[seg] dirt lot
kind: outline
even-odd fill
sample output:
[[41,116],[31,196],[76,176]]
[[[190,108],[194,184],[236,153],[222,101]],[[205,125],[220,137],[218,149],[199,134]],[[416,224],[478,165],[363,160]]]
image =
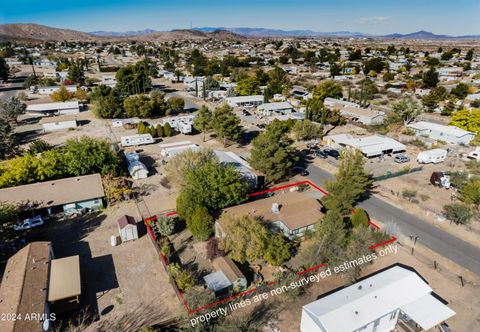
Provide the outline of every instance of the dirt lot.
[[[29,241],[38,240],[52,240],[56,258],[72,255],[80,255],[80,266],[82,281],[82,306],[85,311],[77,315],[86,315],[87,311],[94,317],[98,315],[99,320],[95,322],[96,326],[112,324],[138,324],[142,325],[148,321],[154,323],[176,317],[182,309],[152,244],[144,231],[140,230],[140,235],[144,235],[138,240],[121,244],[115,247],[111,247],[110,240],[111,235],[118,235],[116,220],[124,214],[129,214],[139,220],[138,211],[133,202],[127,202],[105,210],[98,215],[62,221],[52,221],[43,227],[31,232]],[[144,316],[153,305],[157,309],[154,316]],[[124,318],[119,322],[118,317]]]

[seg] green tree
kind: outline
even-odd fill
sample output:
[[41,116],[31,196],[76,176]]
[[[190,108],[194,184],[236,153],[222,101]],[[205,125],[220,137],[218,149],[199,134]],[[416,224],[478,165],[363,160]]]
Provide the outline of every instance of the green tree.
[[205,142],[206,138],[206,134],[212,127],[212,114],[206,105],[202,105],[195,118],[193,124],[194,128],[199,131],[203,133],[203,142]]
[[429,88],[436,87],[439,81],[438,73],[433,67],[431,68],[423,74],[422,78],[424,86]]
[[[316,122],[320,124],[321,132],[321,139],[334,129],[339,126],[346,124],[346,120],[341,114],[339,110],[330,109],[324,106],[323,102],[318,99],[314,98],[308,101],[305,114],[305,119],[310,120]],[[325,129],[328,124],[329,127],[326,131]]]
[[364,166],[365,161],[361,153],[357,150],[353,151],[349,150],[345,150],[341,152],[340,160],[340,164],[334,181],[328,181],[325,185],[326,190],[331,193],[323,199],[324,206],[329,210],[336,211],[343,215],[350,215],[350,211],[357,200],[364,194],[370,190],[373,182],[371,175],[365,171]]
[[350,220],[353,226],[356,227],[362,226],[363,227],[368,227],[369,225],[369,218],[365,210],[361,208],[356,208],[352,213],[351,217],[350,215]]
[[135,64],[126,66],[119,69],[116,73],[116,88],[119,92],[119,95],[123,98],[129,97],[129,95],[145,93],[151,89],[151,80],[149,76],[150,72],[149,65],[144,61],[140,61]]
[[273,69],[268,72],[268,79],[267,88],[269,93],[273,95],[274,94],[281,93],[283,92],[290,87],[290,81],[289,81],[287,73],[282,69],[278,67],[274,67]]
[[80,61],[76,61],[71,63],[71,64],[68,68],[67,78],[75,83],[80,84],[84,84],[85,82],[84,67],[82,62]]
[[10,70],[8,65],[3,57],[0,57],[0,79],[2,79],[5,83],[8,79]]
[[323,218],[316,223],[313,241],[309,246],[311,250],[305,251],[310,258],[311,265],[312,264],[326,263],[334,265],[343,260],[343,249],[347,240],[346,237],[346,232],[343,225],[343,220],[338,211],[329,210]]
[[273,266],[280,266],[291,257],[291,246],[290,244],[281,233],[277,233],[273,235],[269,235],[266,246],[264,254],[264,258],[266,262]]
[[286,178],[297,159],[294,148],[292,146],[292,140],[288,137],[286,128],[282,125],[281,121],[275,120],[267,127],[267,131],[263,132],[253,140],[251,154],[249,162],[253,168],[263,173],[269,182],[276,182]]
[[195,239],[202,241],[206,241],[210,237],[213,232],[213,218],[210,214],[207,208],[202,206],[197,206],[193,209],[191,217],[190,215],[186,221],[187,227],[191,232]]
[[13,129],[7,121],[0,117],[0,160],[4,160],[14,155],[17,151],[17,146],[14,135]]
[[468,204],[472,204],[473,205],[478,209],[480,206],[480,178],[476,177],[469,180],[460,188],[460,200]]
[[164,132],[163,127],[159,124],[157,124],[156,129],[156,133],[157,137],[162,138],[164,136]]
[[224,103],[213,111],[212,118],[212,128],[217,137],[223,141],[224,148],[226,146],[228,141],[236,141],[239,139],[242,132],[242,128],[240,124],[240,120],[234,113],[232,108],[228,105]]
[[53,146],[43,140],[39,139],[34,141],[29,145],[28,149],[28,153],[36,155],[36,154],[41,153],[45,151],[51,150],[53,147]]
[[296,121],[296,122],[292,129],[298,141],[299,140],[309,140],[321,138],[323,135],[323,131],[320,125],[317,124],[307,119],[306,119],[302,121]]
[[147,118],[152,117],[153,113],[153,108],[149,101],[149,97],[146,95],[131,95],[124,100],[123,104],[125,112],[127,117],[134,117]]
[[173,263],[168,266],[168,271],[170,276],[175,282],[178,288],[182,291],[184,291],[194,286],[195,284],[195,278],[194,276],[189,270],[181,268],[178,263]]
[[334,98],[341,98],[343,94],[342,91],[342,87],[338,84],[330,80],[320,84],[314,89],[313,94],[313,98],[316,99],[320,100],[323,102],[327,97]]
[[259,81],[254,77],[247,77],[237,82],[236,90],[238,94],[238,95],[242,96],[253,95],[257,95],[261,93]]
[[422,111],[418,104],[410,99],[405,98],[393,105],[393,111],[403,120],[404,126],[406,126],[415,120],[422,112]]
[[173,131],[170,124],[168,123],[170,122],[166,122],[163,128],[163,132],[165,137],[169,137],[172,136],[173,132]]
[[475,50],[471,49],[468,51],[467,52],[465,56],[465,60],[470,61],[473,59],[474,51]]
[[375,57],[377,58],[372,58],[365,61],[363,71],[365,75],[370,75],[368,74],[372,71],[376,71],[374,72],[379,73],[385,68],[385,64],[383,60],[381,58]]
[[176,114],[183,112],[185,104],[185,102],[183,98],[173,96],[175,97],[170,97],[167,101],[168,108],[167,111],[167,115],[171,115]]
[[26,105],[16,96],[13,96],[9,98],[4,98],[0,99],[0,116],[6,120],[10,124],[14,127],[17,123],[18,116],[24,113],[26,109]]
[[451,94],[459,98],[460,99],[464,99],[469,93],[469,87],[467,84],[463,83],[459,83],[458,85],[451,90]]
[[468,205],[461,203],[451,203],[453,204],[445,205],[444,208],[443,213],[447,219],[456,224],[468,224],[472,218],[472,214],[470,209]]

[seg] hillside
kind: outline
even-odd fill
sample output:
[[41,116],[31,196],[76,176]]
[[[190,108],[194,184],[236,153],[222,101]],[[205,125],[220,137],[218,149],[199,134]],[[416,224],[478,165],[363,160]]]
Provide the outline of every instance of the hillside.
[[32,41],[63,41],[65,40],[69,41],[77,40],[86,41],[97,40],[101,38],[86,33],[73,30],[55,28],[37,24],[0,24],[0,40],[9,40]]

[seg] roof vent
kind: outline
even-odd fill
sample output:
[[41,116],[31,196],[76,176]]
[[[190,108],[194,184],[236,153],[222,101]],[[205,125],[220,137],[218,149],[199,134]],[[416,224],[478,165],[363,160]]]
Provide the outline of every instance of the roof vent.
[[272,212],[278,214],[280,213],[280,207],[279,203],[273,203],[272,206]]
[[360,313],[357,311],[355,311],[355,314],[358,315]]
[[362,289],[362,285],[359,285],[358,288],[358,290],[361,290]]

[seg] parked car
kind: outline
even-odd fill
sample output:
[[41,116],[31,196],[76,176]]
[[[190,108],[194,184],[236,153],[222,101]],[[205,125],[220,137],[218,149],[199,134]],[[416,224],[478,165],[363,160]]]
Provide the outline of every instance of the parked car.
[[323,151],[319,149],[318,148],[315,152],[315,156],[320,157],[318,158],[326,159],[328,156],[328,154]]
[[401,154],[394,156],[394,161],[397,163],[405,163],[410,161],[410,158],[408,156]]
[[336,159],[338,159],[340,155],[339,151],[338,151],[334,149],[329,148],[325,148],[323,151],[323,153],[324,153],[328,156],[330,156]]
[[303,176],[308,176],[309,174],[309,172],[305,169],[301,167],[297,166],[296,166],[292,168],[293,175],[301,174],[299,175]]
[[31,218],[24,219],[22,222],[14,226],[14,230],[17,231],[22,231],[41,226],[45,223],[44,222],[43,218],[39,215],[38,215]]

